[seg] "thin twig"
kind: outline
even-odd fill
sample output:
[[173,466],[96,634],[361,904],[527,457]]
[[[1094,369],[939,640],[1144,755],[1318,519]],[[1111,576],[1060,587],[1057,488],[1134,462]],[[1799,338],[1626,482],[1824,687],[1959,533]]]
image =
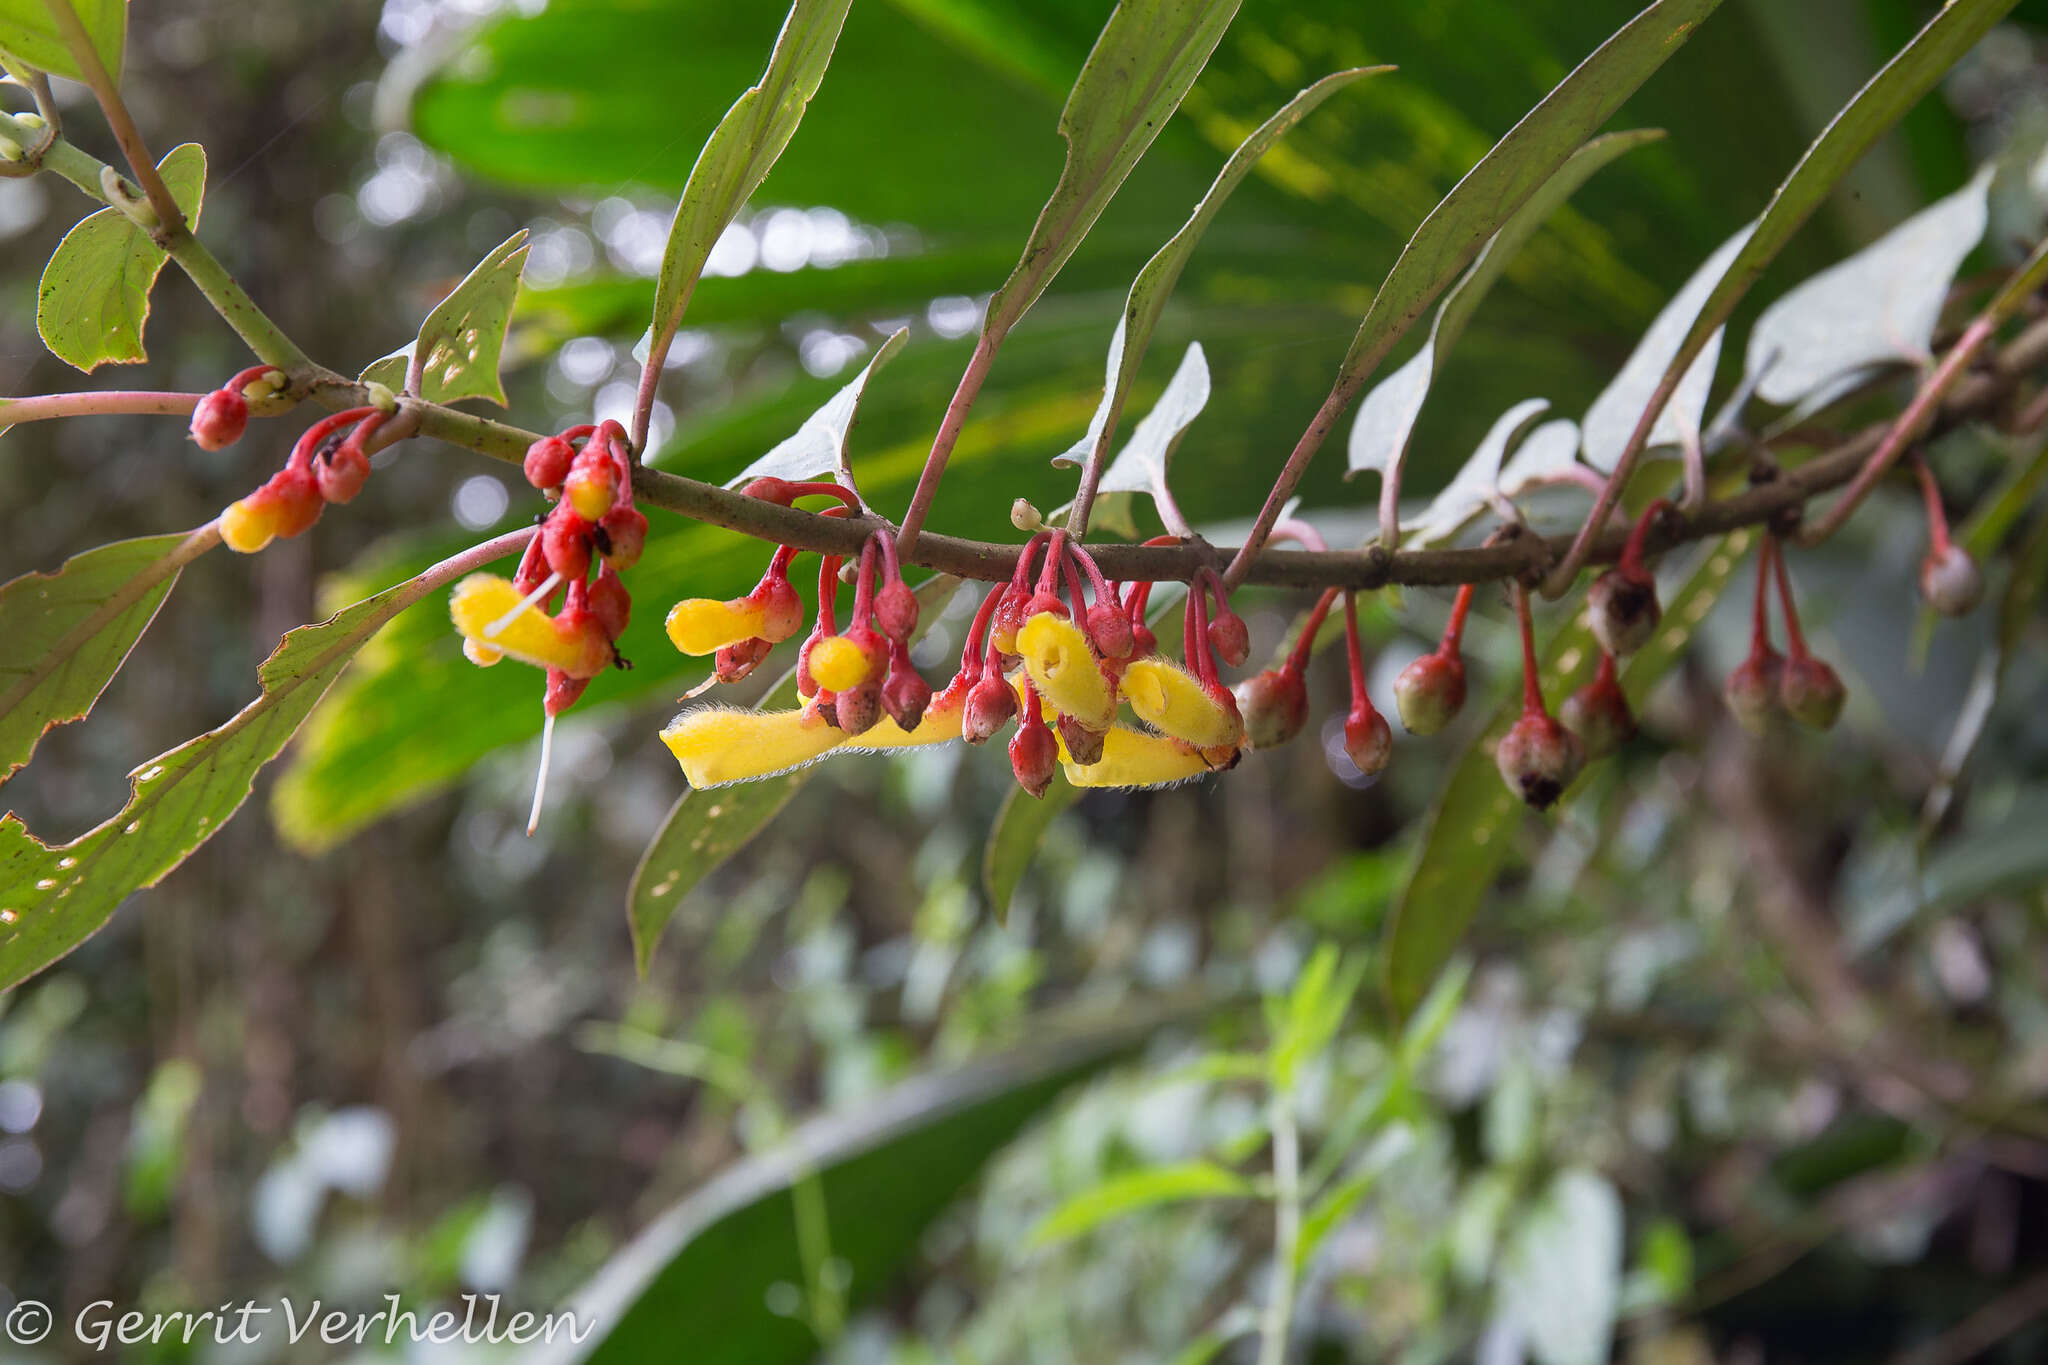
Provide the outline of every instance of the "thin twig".
[[69,0],[44,0],[86,82],[99,104],[139,186],[147,197],[159,223],[155,235],[161,245],[187,234],[186,219],[158,171],[156,161],[150,153],[120,95],[117,84],[104,65],[88,33]]

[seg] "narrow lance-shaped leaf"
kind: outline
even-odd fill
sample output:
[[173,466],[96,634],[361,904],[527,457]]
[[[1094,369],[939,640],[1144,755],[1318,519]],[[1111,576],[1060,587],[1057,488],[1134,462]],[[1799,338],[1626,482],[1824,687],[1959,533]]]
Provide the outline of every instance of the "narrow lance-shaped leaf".
[[1177,109],[1235,15],[1240,0],[1120,0],[1074,84],[1059,120],[1059,131],[1069,148],[1060,179],[1036,222],[1016,269],[991,299],[983,329],[983,347],[993,347],[1027,311],[1079,245],[1139,159]]
[[1148,1208],[1200,1199],[1249,1197],[1254,1186],[1242,1176],[1211,1161],[1197,1161],[1142,1168],[1114,1176],[1070,1198],[1044,1218],[1030,1236],[1031,1245],[1042,1246],[1080,1236],[1108,1222]]
[[1083,791],[1066,780],[1063,772],[1056,771],[1049,787],[1037,799],[1020,787],[1011,787],[999,809],[984,849],[982,868],[983,889],[991,912],[999,925],[1007,923],[1008,912],[1016,890],[1052,823],[1078,801]]
[[[1654,391],[1704,303],[1755,229],[1755,223],[1738,230],[1701,265],[1655,319],[1620,371],[1590,406],[1582,422],[1582,440],[1587,463],[1604,474],[1614,469]],[[1708,337],[1667,403],[1648,439],[1647,449],[1677,445],[1698,439],[1718,359],[1721,335],[1718,328]]]
[[1492,234],[1505,224],[1529,196],[1562,167],[1580,143],[1607,121],[1630,95],[1681,46],[1694,28],[1717,7],[1719,0],[1657,0],[1606,41],[1560,82],[1472,168],[1419,225],[1377,292],[1342,363],[1334,393],[1346,399],[1370,375],[1435,298],[1462,272]]
[[54,575],[28,574],[0,587],[0,783],[27,763],[40,737],[54,726],[84,718],[168,595],[183,567],[218,542],[218,532],[211,524],[193,532],[120,541],[73,556]]
[[1162,312],[1198,243],[1226,201],[1259,161],[1285,134],[1334,93],[1361,78],[1390,71],[1391,66],[1338,71],[1305,88],[1238,145],[1186,222],[1146,263],[1133,282],[1110,349],[1103,397],[1083,438],[1054,462],[1084,464],[1092,452],[1098,460],[1106,452]]
[[900,328],[884,340],[857,376],[803,422],[797,431],[756,460],[728,484],[734,487],[757,478],[773,476],[795,482],[833,476],[851,488],[848,446],[864,392],[873,374],[900,350],[908,339],[908,328]]
[[506,401],[499,370],[501,353],[529,247],[527,230],[522,229],[491,252],[429,313],[418,334],[412,353],[421,354],[420,396],[432,402],[450,403],[466,398],[485,398],[503,407]]
[[1962,189],[1918,213],[1865,249],[1798,285],[1765,310],[1752,329],[1746,351],[1746,375],[1756,380],[1756,395],[1775,404],[1792,405],[1881,366],[1923,364],[1931,359],[1930,343],[1951,283],[1966,257],[1983,236],[1988,219],[1987,195],[1994,167],[1987,165]]
[[[56,356],[86,373],[105,362],[130,363],[146,360],[142,334],[150,311],[149,292],[168,257],[145,231],[116,209],[104,208],[83,219],[61,241],[45,267],[39,289],[36,325],[45,343]],[[174,147],[159,164],[161,175],[192,228],[196,229],[203,199],[207,159],[202,148],[194,142]]]
[[[691,890],[742,848],[773,820],[815,773],[814,765],[703,793],[686,790],[677,799],[640,858],[627,892],[627,913],[638,970],[645,972],[668,921]],[[920,637],[960,587],[960,580],[942,574],[918,586]],[[800,701],[793,667],[755,705],[764,712],[790,708]]]
[[[62,77],[81,80],[85,77],[50,11],[48,0],[0,0],[0,46],[16,63]],[[69,0],[108,74],[117,81],[122,71],[127,23],[127,0]]]
[[1398,491],[1400,467],[1435,373],[1484,297],[1530,237],[1597,171],[1632,148],[1663,137],[1662,130],[1648,129],[1599,136],[1580,147],[1513,214],[1491,238],[1442,301],[1427,339],[1417,353],[1367,394],[1360,406],[1348,441],[1349,471],[1378,470]]
[[724,230],[760,185],[790,140],[821,83],[852,0],[794,0],[760,82],[742,94],[708,138],[687,180],[670,229],[659,274],[652,323],[654,361],[657,365],[683,315],[709,254]]
[[[1400,1018],[1414,1009],[1453,952],[1510,853],[1513,822],[1521,818],[1523,807],[1498,776],[1492,749],[1520,711],[1519,687],[1496,707],[1492,720],[1458,760],[1430,816],[1413,868],[1397,898],[1387,927],[1386,984],[1391,1007]],[[1669,597],[1658,635],[1625,663],[1620,680],[1632,705],[1639,706],[1649,689],[1673,664],[1720,595],[1755,534],[1747,529],[1730,533],[1704,551],[1682,587]],[[1592,679],[1600,655],[1582,612],[1578,612],[1545,650],[1542,678],[1547,697],[1560,699]]]
[[1661,407],[1681,385],[1681,378],[1733,313],[1740,300],[1864,152],[1899,119],[2016,4],[2018,0],[1951,0],[1878,72],[1836,116],[1801,157],[1755,223],[1753,232],[1720,276],[1665,370],[1654,394],[1640,409],[1642,426],[1661,419]]
[[66,845],[45,845],[12,813],[0,819],[0,990],[15,984],[69,952],[102,926],[128,894],[158,882],[216,832],[247,799],[256,772],[279,752],[336,676],[388,620],[455,577],[520,547],[517,536],[501,539],[438,565],[429,572],[346,609],[324,623],[293,629],[259,670],[262,693],[226,724],[153,759],[133,774],[130,799],[118,814]]

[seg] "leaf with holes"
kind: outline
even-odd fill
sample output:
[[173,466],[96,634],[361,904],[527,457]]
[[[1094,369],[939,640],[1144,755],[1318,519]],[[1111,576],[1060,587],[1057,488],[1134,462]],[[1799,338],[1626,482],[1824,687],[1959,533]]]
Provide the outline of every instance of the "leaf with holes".
[[1415,355],[1367,394],[1358,411],[1348,442],[1348,468],[1352,472],[1379,470],[1398,482],[1399,469],[1435,373],[1484,297],[1532,234],[1598,170],[1633,148],[1663,137],[1661,130],[1649,129],[1600,136],[1579,147],[1498,229],[1442,301],[1428,337]]
[[1059,181],[1040,214],[1014,271],[990,299],[982,335],[985,348],[997,344],[1039,297],[1078,246],[1141,157],[1176,110],[1237,12],[1239,0],[1122,0],[1111,15],[1072,88],[1057,125],[1069,149]]
[[28,574],[0,587],[0,783],[26,764],[42,735],[55,726],[83,718],[120,667],[177,580],[184,566],[219,541],[212,525],[196,531],[116,542],[73,556],[54,575]]
[[[50,11],[48,0],[0,0],[0,49],[20,64],[58,76],[83,81],[84,75]],[[69,0],[107,74],[117,82],[122,71],[127,24],[127,0]]]
[[1054,463],[1084,465],[1091,455],[1099,461],[1106,452],[1163,310],[1199,241],[1223,205],[1263,155],[1292,128],[1332,94],[1360,78],[1389,71],[1390,66],[1342,71],[1323,78],[1300,92],[1243,141],[1230,156],[1184,226],[1144,265],[1132,285],[1111,343],[1103,396],[1085,435]]
[[499,372],[501,353],[529,247],[527,230],[522,229],[487,255],[428,315],[406,357],[409,365],[413,355],[425,352],[421,367],[420,396],[431,402],[449,403],[468,398],[485,398],[502,407],[507,402]]
[[290,631],[258,672],[262,693],[226,724],[151,760],[132,774],[131,797],[118,814],[67,844],[50,846],[37,839],[14,814],[0,818],[0,989],[10,987],[63,956],[100,928],[129,893],[157,883],[224,825],[248,796],[256,773],[282,749],[329,685],[388,620],[459,574],[489,561],[471,552],[315,624]]
[[[1520,713],[1519,688],[1497,705],[1491,721],[1460,757],[1429,818],[1416,862],[1397,898],[1389,922],[1385,964],[1387,996],[1397,1018],[1412,1012],[1453,952],[1507,858],[1522,805],[1501,780],[1493,759],[1493,747]],[[1669,596],[1659,631],[1622,669],[1621,682],[1632,706],[1639,707],[1650,688],[1675,662],[1723,590],[1755,533],[1735,531],[1701,552],[1680,590]],[[1550,643],[1541,672],[1547,692],[1556,700],[1592,679],[1599,655],[1582,611]]]
[[664,344],[679,323],[716,241],[765,178],[793,135],[821,83],[852,0],[794,0],[760,81],[741,95],[706,141],[685,185],[670,228],[658,277],[652,331]]
[[[637,864],[627,894],[627,911],[637,967],[644,975],[666,925],[686,895],[759,833],[807,783],[815,770],[814,765],[701,793],[687,790],[677,799]],[[921,637],[960,585],[959,579],[939,574],[916,589],[920,607],[917,637]],[[758,710],[788,709],[800,701],[793,667],[755,704]]]
[[[36,326],[53,354],[86,373],[103,363],[132,363],[147,360],[142,333],[150,312],[150,290],[168,257],[139,226],[115,209],[106,207],[82,220],[61,241],[45,267],[39,289]],[[204,150],[196,143],[186,143],[172,149],[158,166],[164,181],[192,227],[196,229],[203,199],[206,165]]]
[[848,446],[864,392],[874,373],[901,349],[909,336],[908,328],[899,328],[881,343],[860,373],[806,419],[795,433],[778,444],[727,483],[735,487],[757,478],[770,476],[792,481],[834,477],[849,488],[856,486],[851,479]]
[[1792,289],[1763,312],[1751,332],[1746,350],[1746,376],[1756,381],[1755,394],[1769,402],[1788,406],[1881,367],[1915,365],[1931,362],[1930,343],[1952,280],[1984,233],[1988,219],[1987,195],[1993,170],[1988,164],[1963,188],[1912,217],[1868,247]]

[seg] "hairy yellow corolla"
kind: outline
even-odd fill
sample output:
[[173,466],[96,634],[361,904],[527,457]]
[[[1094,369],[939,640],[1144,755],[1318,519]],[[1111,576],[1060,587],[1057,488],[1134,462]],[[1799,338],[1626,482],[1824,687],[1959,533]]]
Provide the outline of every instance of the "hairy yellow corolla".
[[677,649],[684,654],[702,656],[762,635],[767,622],[767,609],[748,598],[729,600],[687,599],[675,603],[666,619],[666,631]]
[[1108,727],[1116,713],[1116,695],[1095,656],[1084,632],[1069,620],[1044,611],[1030,617],[1016,635],[1017,650],[1026,671],[1039,693],[1056,711],[1097,729]]
[[1202,748],[1235,744],[1242,735],[1241,720],[1185,669],[1156,655],[1132,661],[1124,671],[1121,691],[1139,717],[1171,736]]
[[856,644],[841,634],[821,637],[810,647],[809,668],[812,679],[822,688],[835,692],[851,690],[867,681],[874,669],[874,660]]
[[1105,734],[1102,758],[1097,763],[1083,767],[1069,763],[1064,770],[1070,782],[1077,787],[1146,787],[1168,785],[1204,775],[1215,767],[1203,753],[1176,739],[1116,725]]
[[692,787],[699,789],[763,777],[804,765],[826,754],[846,740],[845,734],[807,708],[781,711],[752,711],[705,705],[683,712],[660,733]]
[[[452,591],[450,607],[452,621],[466,642],[536,666],[556,668],[573,678],[588,679],[610,666],[614,652],[595,625],[579,630],[563,628],[536,605],[521,605],[523,596],[508,579],[478,572],[463,579]],[[493,634],[487,632],[502,621],[504,625]]]

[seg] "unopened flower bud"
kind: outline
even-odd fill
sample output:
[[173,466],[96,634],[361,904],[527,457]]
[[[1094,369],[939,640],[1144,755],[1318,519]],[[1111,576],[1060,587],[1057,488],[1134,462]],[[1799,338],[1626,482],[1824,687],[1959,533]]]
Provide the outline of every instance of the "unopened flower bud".
[[573,583],[586,577],[589,570],[592,524],[572,511],[558,511],[549,516],[542,529],[543,555],[551,571],[560,574],[565,581]]
[[884,635],[893,641],[906,641],[917,625],[919,617],[919,606],[915,593],[899,578],[885,583],[876,594],[874,605],[875,618]]
[[970,743],[981,744],[993,737],[1017,712],[1017,702],[1014,690],[997,672],[989,671],[969,689],[964,702],[962,737]]
[[1250,649],[1248,629],[1243,619],[1226,605],[1219,604],[1218,613],[1208,626],[1208,637],[1210,645],[1225,665],[1231,667],[1241,666],[1248,658]]
[[1058,746],[1052,730],[1036,717],[1026,717],[1008,745],[1014,775],[1022,788],[1033,797],[1042,798],[1058,768]]
[[371,471],[370,461],[360,448],[352,444],[345,443],[324,460],[316,461],[316,480],[321,497],[327,502],[344,504],[350,502],[360,491]]
[[1537,711],[1525,712],[1500,741],[1495,754],[1498,769],[1509,787],[1534,809],[1543,810],[1551,806],[1578,775],[1584,763],[1584,750],[1578,738],[1547,714]]
[[1128,615],[1121,605],[1113,601],[1101,601],[1090,607],[1086,616],[1087,632],[1097,652],[1105,658],[1122,661],[1132,658],[1136,642]]
[[1308,711],[1308,699],[1304,678],[1293,669],[1284,667],[1264,671],[1240,683],[1235,691],[1249,744],[1256,750],[1267,750],[1281,746],[1296,736],[1304,726]]
[[889,671],[882,685],[881,700],[886,713],[905,731],[917,730],[932,699],[932,689],[911,664],[907,653],[899,644],[892,651]]
[[642,556],[648,530],[648,521],[644,514],[633,506],[614,506],[598,523],[598,533],[600,547],[608,563],[623,571],[634,567]]
[[193,440],[204,450],[218,450],[239,440],[246,428],[248,417],[248,404],[242,393],[228,389],[221,389],[206,394],[194,410],[190,429]]
[[1432,651],[1416,659],[1399,674],[1394,685],[1396,706],[1404,726],[1412,735],[1425,736],[1439,732],[1459,713],[1465,701],[1466,685],[1464,666],[1461,657]]
[[1608,652],[1620,657],[1633,653],[1649,642],[1659,624],[1661,613],[1654,580],[1645,573],[1633,573],[1623,568],[1608,570],[1595,580],[1588,592],[1590,626],[1596,638]]
[[1960,546],[1950,543],[1931,550],[1923,560],[1920,571],[1920,589],[1925,600],[1933,609],[1945,615],[1960,616],[1968,614],[1981,602],[1984,589],[1982,574],[1974,558]]
[[523,459],[523,469],[530,483],[538,490],[549,491],[559,488],[566,478],[576,453],[570,442],[559,436],[546,436],[530,445]]
[[588,609],[608,640],[616,641],[624,632],[630,619],[631,605],[630,594],[615,570],[607,564],[588,588]]
[[1065,748],[1067,760],[1078,766],[1088,766],[1098,763],[1103,755],[1106,731],[1089,727],[1076,717],[1063,714],[1057,717],[1056,726],[1058,738]]
[[1605,757],[1633,737],[1637,725],[1624,693],[1611,677],[1600,677],[1573,692],[1560,706],[1560,720],[1581,741],[1587,761]]
[[1778,711],[1783,658],[1774,650],[1752,655],[1730,672],[1723,685],[1725,700],[1738,723],[1753,735],[1765,734],[1772,716]]
[[1822,731],[1831,728],[1839,717],[1846,699],[1846,690],[1835,670],[1825,662],[1809,654],[1786,658],[1780,677],[1780,700],[1787,714],[1800,724]]
[[870,677],[853,687],[838,691],[834,699],[834,721],[848,737],[859,735],[874,727],[883,714],[881,679]]
[[1391,758],[1392,740],[1390,728],[1382,714],[1369,706],[1354,707],[1345,720],[1344,733],[1346,754],[1362,775],[1371,776],[1383,771]]

